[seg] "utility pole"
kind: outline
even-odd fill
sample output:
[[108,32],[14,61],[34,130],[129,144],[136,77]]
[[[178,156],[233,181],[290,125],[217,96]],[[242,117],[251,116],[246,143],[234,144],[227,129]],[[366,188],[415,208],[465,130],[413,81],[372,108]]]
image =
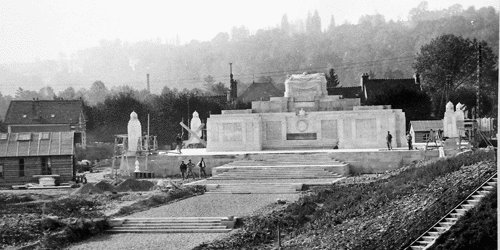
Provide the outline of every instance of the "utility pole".
[[446,94],[446,104],[450,101],[449,97],[449,93],[451,89],[451,75],[447,75],[446,78],[445,92]]
[[230,89],[229,98],[231,102],[235,102],[237,97],[237,82],[234,80],[232,70],[232,64],[231,62],[229,63],[230,67]]
[[150,91],[150,74],[148,73],[146,74],[147,78],[147,89],[148,93],[152,93]]
[[476,85],[477,90],[476,107],[476,117],[474,118],[479,118],[480,112],[480,89],[481,81],[482,75],[481,77],[482,61],[482,45],[478,43],[478,49],[477,54],[478,52],[477,65],[477,87]]

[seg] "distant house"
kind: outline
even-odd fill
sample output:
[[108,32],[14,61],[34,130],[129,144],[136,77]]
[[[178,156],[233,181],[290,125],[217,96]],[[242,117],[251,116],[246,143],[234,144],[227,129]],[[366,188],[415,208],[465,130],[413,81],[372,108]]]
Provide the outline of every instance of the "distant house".
[[60,176],[60,182],[66,182],[72,180],[74,176],[74,159],[75,149],[74,144],[75,132],[67,131],[69,132],[41,132],[33,133],[29,132],[15,133],[0,133],[0,186],[5,185],[17,185],[32,182],[37,183],[38,179],[32,177],[35,175],[44,175],[51,174]]
[[272,97],[282,97],[284,96],[284,92],[278,89],[271,83],[259,83],[253,82],[238,98],[238,100],[247,102],[256,101],[269,101],[271,96]]
[[418,91],[422,91],[420,83],[419,75],[417,73],[414,78],[394,79],[370,79],[368,74],[366,73],[362,75],[361,79],[362,103],[367,103],[374,99],[376,96],[385,94],[387,91],[399,89],[403,88]]
[[443,130],[444,129],[443,120],[422,120],[420,121],[411,121],[410,124],[411,124],[410,129],[410,135],[411,133],[413,139],[413,143],[425,143],[429,139],[431,130],[435,132],[439,130]]
[[75,143],[79,143],[84,147],[86,144],[86,120],[84,114],[82,100],[37,100],[29,101],[13,100],[10,104],[6,114],[5,123],[7,125],[8,133],[33,132],[64,132],[71,131],[75,132]]
[[330,95],[339,95],[343,97],[341,98],[361,98],[362,96],[362,87],[360,86],[356,86],[352,87],[336,87],[331,89],[331,91]]
[[340,95],[344,98],[360,98],[361,103],[364,104],[368,103],[372,100],[377,96],[387,93],[387,91],[404,88],[419,91],[423,90],[421,89],[420,80],[418,74],[413,78],[395,79],[370,79],[368,73],[362,74],[360,86],[348,87],[336,87],[331,89],[330,95]]

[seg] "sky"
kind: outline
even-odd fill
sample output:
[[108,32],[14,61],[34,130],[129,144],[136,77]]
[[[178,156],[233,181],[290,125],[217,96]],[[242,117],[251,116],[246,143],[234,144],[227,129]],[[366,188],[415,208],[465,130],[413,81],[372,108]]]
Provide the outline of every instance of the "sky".
[[[124,42],[135,42],[151,39],[155,41],[159,38],[164,42],[179,36],[183,44],[195,39],[201,41],[211,40],[219,32],[230,32],[231,27],[245,25],[251,32],[259,29],[278,26],[284,13],[288,15],[288,20],[305,19],[308,13],[317,10],[322,18],[322,28],[327,27],[333,14],[337,26],[347,21],[355,25],[362,15],[382,14],[388,20],[406,20],[410,9],[417,7],[422,0],[352,0],[348,1],[318,0],[254,0],[250,1],[218,0],[153,1],[149,0],[134,1],[120,0],[0,0],[0,63],[23,62],[51,59],[58,59],[61,52],[67,55],[73,54],[82,49],[97,46],[101,40],[120,40]],[[442,9],[458,3],[465,9],[473,5],[478,9],[485,6],[492,6],[499,10],[500,0],[428,0],[429,10]]]

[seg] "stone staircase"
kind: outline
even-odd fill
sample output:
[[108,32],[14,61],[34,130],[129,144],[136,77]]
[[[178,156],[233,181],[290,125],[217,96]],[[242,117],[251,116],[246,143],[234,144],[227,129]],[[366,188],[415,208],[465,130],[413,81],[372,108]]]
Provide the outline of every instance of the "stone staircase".
[[[332,178],[338,178],[342,176],[337,173],[333,173],[326,170],[317,165],[316,166],[306,165],[274,165],[268,164],[259,166],[255,163],[251,163],[246,166],[240,165],[236,166],[232,165],[233,167],[222,173],[211,177],[212,180],[243,180],[256,179],[263,180],[267,179],[271,180],[276,179],[309,179]],[[229,167],[227,164],[225,167]]]
[[233,184],[212,184],[207,186],[207,190],[206,194],[290,194],[299,193],[302,188],[302,184],[288,183],[237,183]]
[[[340,179],[343,175],[348,173],[348,164],[334,160],[327,154],[258,154],[254,155],[250,155],[247,159],[236,161],[213,169],[213,177],[207,179],[207,193],[226,194],[224,193],[241,194],[259,193],[264,194],[282,194],[297,193],[301,191],[302,187],[301,182],[305,180],[317,180],[316,182],[324,184],[331,184],[332,181]],[[222,180],[228,180],[228,182],[221,184]],[[231,183],[231,181],[240,181],[236,183]],[[212,184],[215,181],[220,181]]]
[[442,218],[428,230],[418,238],[406,249],[419,250],[423,250],[427,249],[434,244],[435,240],[442,234],[448,230],[470,209],[476,206],[481,200],[484,197],[496,188],[497,182],[497,173],[491,177],[478,188],[473,192],[463,201]]
[[232,217],[170,217],[166,218],[123,218],[111,219],[110,222],[112,229],[107,230],[108,233],[225,233],[231,231],[234,227],[236,219]]

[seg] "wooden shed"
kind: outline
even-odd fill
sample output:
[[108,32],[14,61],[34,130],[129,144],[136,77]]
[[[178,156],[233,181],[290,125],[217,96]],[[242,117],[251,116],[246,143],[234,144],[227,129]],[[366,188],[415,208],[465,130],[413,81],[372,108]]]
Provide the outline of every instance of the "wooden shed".
[[60,182],[67,182],[72,180],[75,174],[74,170],[75,138],[75,132],[25,132],[21,133],[0,133],[0,185],[19,185],[32,182],[37,184],[39,179],[32,177],[35,175],[59,175]]
[[434,131],[443,130],[443,121],[441,120],[423,120],[419,121],[410,121],[411,126],[410,129],[410,134],[412,135],[413,139],[413,143],[425,143],[428,139],[429,138],[431,129]]

